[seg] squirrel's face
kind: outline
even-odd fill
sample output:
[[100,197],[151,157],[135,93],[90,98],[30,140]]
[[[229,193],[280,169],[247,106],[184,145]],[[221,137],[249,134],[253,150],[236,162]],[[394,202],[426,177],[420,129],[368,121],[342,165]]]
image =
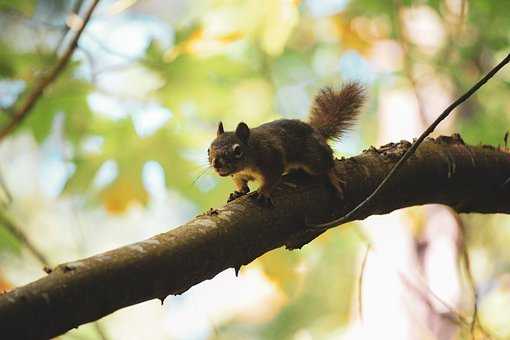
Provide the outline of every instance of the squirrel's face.
[[208,150],[208,156],[209,162],[220,176],[226,176],[234,174],[244,169],[247,164],[247,143],[249,136],[249,127],[244,123],[239,123],[239,124],[235,132],[224,132],[221,121],[218,127],[217,136]]

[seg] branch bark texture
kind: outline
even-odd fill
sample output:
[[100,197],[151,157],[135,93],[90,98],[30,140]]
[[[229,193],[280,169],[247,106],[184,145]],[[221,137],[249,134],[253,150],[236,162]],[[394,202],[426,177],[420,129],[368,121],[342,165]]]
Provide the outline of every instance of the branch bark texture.
[[[299,248],[323,232],[307,228],[308,223],[328,221],[350,210],[370,193],[412,143],[403,141],[396,144],[391,143],[378,149],[372,148],[355,157],[336,161],[336,169],[344,182],[344,199],[338,198],[325,179],[296,174],[288,175],[276,190],[273,197],[274,209],[257,206],[249,197],[242,197],[220,208],[199,216],[179,227],[146,240],[85,259],[60,265],[48,275],[32,283],[4,294],[0,296],[0,333],[7,338],[39,339],[53,337],[80,325],[100,318],[121,308],[155,298],[162,299],[171,294],[180,294],[199,282],[210,279],[227,268],[237,268],[252,261],[266,252],[285,245],[290,249]],[[510,213],[510,153],[488,146],[466,146],[458,135],[434,139],[427,139],[399,170],[375,199],[355,215],[351,220],[359,220],[375,214],[384,214],[400,208],[431,203],[445,204],[462,213]]]

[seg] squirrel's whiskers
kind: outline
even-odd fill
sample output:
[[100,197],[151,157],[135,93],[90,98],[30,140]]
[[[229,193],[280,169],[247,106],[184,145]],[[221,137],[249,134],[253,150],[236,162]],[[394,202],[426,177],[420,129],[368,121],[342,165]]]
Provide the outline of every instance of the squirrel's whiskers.
[[211,167],[208,163],[207,165],[203,165],[196,169],[201,172],[195,177],[191,183],[192,186],[195,185],[195,184],[201,177],[207,173],[207,171],[211,169]]

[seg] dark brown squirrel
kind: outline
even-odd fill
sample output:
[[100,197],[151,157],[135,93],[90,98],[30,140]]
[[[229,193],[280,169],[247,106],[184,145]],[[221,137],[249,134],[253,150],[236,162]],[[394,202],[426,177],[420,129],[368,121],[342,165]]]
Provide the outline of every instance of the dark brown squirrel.
[[208,150],[209,162],[220,176],[232,176],[237,190],[230,194],[228,201],[229,202],[250,192],[247,182],[254,180],[260,181],[261,185],[254,197],[264,205],[272,205],[271,198],[271,193],[273,189],[280,181],[283,174],[294,169],[301,169],[314,176],[327,175],[331,183],[338,193],[342,194],[341,182],[334,169],[334,160],[333,151],[326,141],[339,138],[348,128],[352,126],[365,100],[365,88],[357,83],[347,83],[339,91],[329,87],[321,89],[314,99],[310,114],[308,123],[295,119],[281,119],[272,121],[251,129],[243,122],[239,123],[235,131],[231,132],[225,132],[221,121],[218,127],[217,136]]

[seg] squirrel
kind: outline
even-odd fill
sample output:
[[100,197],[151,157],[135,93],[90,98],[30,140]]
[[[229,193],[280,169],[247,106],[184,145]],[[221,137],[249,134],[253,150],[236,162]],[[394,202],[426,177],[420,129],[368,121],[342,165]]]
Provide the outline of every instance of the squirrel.
[[347,129],[353,125],[366,98],[364,87],[357,83],[353,82],[345,84],[339,91],[329,87],[321,89],[314,99],[308,122],[295,119],[278,119],[250,129],[246,123],[240,122],[235,130],[231,132],[225,132],[221,121],[218,126],[217,135],[208,149],[208,159],[210,164],[220,176],[231,176],[237,190],[230,194],[227,203],[250,192],[248,181],[259,180],[261,184],[254,198],[263,205],[272,207],[271,194],[273,189],[280,182],[282,175],[294,169],[300,169],[314,176],[327,175],[330,183],[341,196],[342,194],[341,181],[335,171],[333,151],[328,144],[329,140],[338,139]]

